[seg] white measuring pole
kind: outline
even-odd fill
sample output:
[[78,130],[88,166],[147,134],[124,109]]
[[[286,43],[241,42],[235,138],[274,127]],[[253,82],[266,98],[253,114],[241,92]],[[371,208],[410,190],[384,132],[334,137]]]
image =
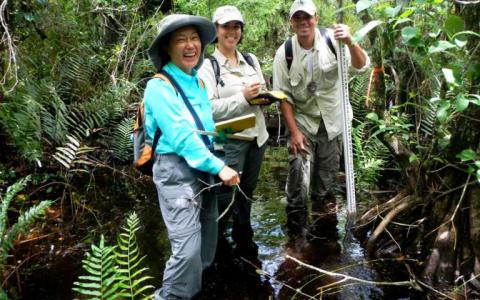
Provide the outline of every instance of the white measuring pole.
[[[347,203],[347,214],[352,215],[356,213],[355,183],[353,161],[353,154],[351,132],[351,123],[349,120],[348,116],[352,115],[351,108],[349,104],[348,73],[348,61],[347,61],[345,45],[341,42],[339,42],[338,65],[338,74],[341,85],[341,98],[342,106],[343,128],[343,137],[344,159],[346,181]],[[343,23],[343,11],[340,11],[338,19],[339,23]],[[343,9],[343,1],[339,0],[339,8]]]

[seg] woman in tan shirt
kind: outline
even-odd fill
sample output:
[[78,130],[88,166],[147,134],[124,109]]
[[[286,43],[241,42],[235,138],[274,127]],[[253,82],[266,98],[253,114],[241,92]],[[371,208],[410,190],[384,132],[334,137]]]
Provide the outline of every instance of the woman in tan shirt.
[[[265,83],[258,60],[253,54],[242,54],[237,50],[237,46],[241,40],[244,26],[244,20],[239,10],[233,6],[221,6],[214,12],[212,20],[216,27],[217,33],[217,44],[210,61],[206,60],[199,72],[199,76],[205,83],[208,95],[211,101],[215,122],[229,119],[252,113],[256,115],[256,126],[240,132],[255,139],[251,141],[228,140],[224,147],[226,164],[242,174],[240,188],[247,197],[237,191],[234,204],[229,211],[219,222],[219,238],[217,250],[217,260],[224,258],[231,258],[232,249],[225,236],[226,228],[229,218],[233,217],[232,238],[235,243],[234,255],[258,262],[258,247],[253,241],[253,232],[250,221],[251,203],[253,194],[258,178],[268,137],[263,113],[260,106],[250,105],[248,101],[258,96],[261,90],[265,89]],[[218,203],[219,213],[223,212],[228,206],[232,199],[232,191],[220,194]],[[215,74],[214,63],[218,64],[218,74]]]

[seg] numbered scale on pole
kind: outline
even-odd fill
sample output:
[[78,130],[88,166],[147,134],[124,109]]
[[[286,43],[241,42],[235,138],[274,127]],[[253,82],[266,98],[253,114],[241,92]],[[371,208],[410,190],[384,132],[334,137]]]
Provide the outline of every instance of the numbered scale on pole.
[[338,70],[339,78],[341,85],[342,116],[343,118],[343,138],[344,160],[346,179],[347,205],[347,213],[350,215],[354,215],[356,211],[355,184],[353,162],[353,154],[351,134],[351,123],[348,116],[352,115],[351,108],[349,104],[348,75],[348,63],[345,51],[346,51],[344,43],[339,43],[339,49]]

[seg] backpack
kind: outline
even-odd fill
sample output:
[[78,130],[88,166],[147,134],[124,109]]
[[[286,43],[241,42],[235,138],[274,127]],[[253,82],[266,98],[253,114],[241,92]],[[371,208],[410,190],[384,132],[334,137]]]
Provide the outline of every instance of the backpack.
[[[287,67],[289,71],[290,70],[293,59],[292,40],[290,36],[285,43],[284,45],[285,49],[285,58],[287,63]],[[325,39],[328,46],[330,50],[335,56],[336,60],[337,59],[337,55],[331,39],[329,35],[327,33],[327,29],[325,28],[319,28],[321,36]]]
[[[160,127],[156,129],[153,139],[148,135],[145,126],[145,116],[144,103],[142,100],[137,110],[136,120],[134,124],[133,135],[134,161],[134,167],[142,173],[151,177],[153,173],[153,165],[155,161],[155,152],[161,133]],[[173,87],[177,94],[181,94],[182,98],[190,112],[191,112],[198,127],[203,125],[199,124],[198,117],[189,103],[180,87],[167,73],[162,71],[162,73],[158,73],[153,76],[153,78],[158,78],[164,81]],[[210,142],[207,137],[202,135],[202,139],[206,146],[210,148]],[[204,89],[205,87],[203,81],[199,80],[199,85]]]
[[[153,170],[152,172],[155,156],[155,150],[162,132],[158,127],[152,141],[145,128],[145,114],[144,103],[143,101],[138,105],[133,132],[133,143],[134,157],[133,161],[134,167],[142,173],[146,175],[152,176]],[[166,77],[161,74],[155,74],[152,78],[159,78],[167,83],[171,84]]]
[[[215,76],[217,87],[219,83],[222,87],[225,85],[225,84],[221,78],[220,75],[220,67],[217,59],[213,56],[209,56],[208,58],[211,62],[212,66]],[[249,53],[242,53],[242,55],[248,64],[249,65],[254,69],[255,69],[255,67],[253,59]]]

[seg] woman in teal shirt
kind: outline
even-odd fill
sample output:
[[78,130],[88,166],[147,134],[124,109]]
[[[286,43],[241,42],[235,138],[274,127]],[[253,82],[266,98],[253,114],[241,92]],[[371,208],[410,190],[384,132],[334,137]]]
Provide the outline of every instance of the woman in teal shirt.
[[[217,205],[215,197],[208,191],[200,192],[204,186],[201,180],[210,175],[218,175],[225,185],[237,185],[241,181],[237,172],[225,165],[223,161],[213,155],[207,146],[213,142],[206,143],[196,131],[198,128],[194,118],[184,102],[179,90],[158,77],[148,82],[144,95],[146,127],[149,135],[153,137],[158,127],[162,133],[156,149],[156,159],[153,169],[153,179],[157,189],[161,212],[168,232],[172,253],[166,264],[162,286],[155,294],[155,299],[190,299],[201,290],[202,270],[212,263],[215,253],[217,234]],[[207,18],[185,15],[169,15],[159,23],[159,33],[149,50],[149,54],[158,72],[167,73],[178,85],[193,108],[205,130],[211,131],[215,129],[209,101],[205,89],[198,79],[197,69],[202,65],[205,47],[215,39],[215,27]]]

